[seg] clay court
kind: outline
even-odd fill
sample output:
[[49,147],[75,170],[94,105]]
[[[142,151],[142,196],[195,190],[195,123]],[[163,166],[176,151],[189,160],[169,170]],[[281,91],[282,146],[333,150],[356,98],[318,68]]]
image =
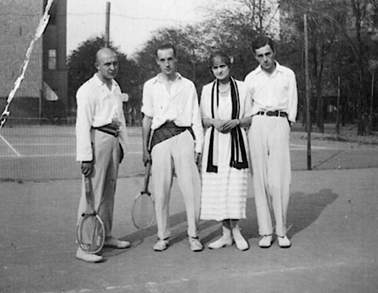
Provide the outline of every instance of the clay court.
[[[2,132],[1,153],[1,191],[0,222],[2,234],[0,242],[0,292],[111,292],[152,292],[156,293],[171,292],[346,292],[378,292],[378,235],[377,231],[378,145],[359,141],[336,141],[323,135],[313,135],[312,171],[306,171],[306,141],[304,132],[293,132],[291,147],[293,178],[288,216],[289,237],[294,245],[289,249],[280,249],[276,243],[269,249],[260,249],[257,244],[259,240],[251,179],[247,210],[247,219],[242,222],[243,233],[250,244],[250,249],[245,252],[238,251],[235,246],[214,251],[207,249],[197,254],[190,251],[186,235],[186,223],[183,200],[175,181],[173,188],[170,208],[172,232],[170,249],[160,253],[154,252],[152,247],[156,240],[156,226],[140,232],[134,228],[130,216],[131,201],[141,190],[143,183],[143,167],[140,160],[138,131],[132,131],[130,136],[132,148],[122,166],[116,197],[114,232],[115,236],[132,242],[132,248],[125,250],[104,249],[105,262],[98,264],[89,264],[75,259],[75,225],[80,186],[80,178],[74,158],[74,139],[71,127],[64,135],[56,135],[57,140],[45,140],[40,137],[35,141],[19,140]],[[212,221],[202,221],[200,235],[205,246],[220,234],[220,224]],[[34,144],[38,144],[39,153],[30,147]],[[58,147],[65,144],[64,150]]]

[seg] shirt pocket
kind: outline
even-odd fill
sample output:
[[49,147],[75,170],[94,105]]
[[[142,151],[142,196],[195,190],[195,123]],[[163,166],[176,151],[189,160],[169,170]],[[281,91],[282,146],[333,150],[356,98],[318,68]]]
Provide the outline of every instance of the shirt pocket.
[[289,83],[287,78],[284,76],[279,76],[276,85],[276,92],[281,94],[282,95],[286,96],[288,92],[289,87]]

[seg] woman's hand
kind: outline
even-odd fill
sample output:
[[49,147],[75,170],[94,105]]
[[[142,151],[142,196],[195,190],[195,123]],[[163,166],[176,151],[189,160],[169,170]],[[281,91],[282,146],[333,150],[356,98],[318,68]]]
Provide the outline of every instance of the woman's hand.
[[217,131],[222,132],[222,126],[224,122],[221,120],[214,119],[212,122],[213,127],[214,126]]
[[240,120],[238,119],[234,119],[226,121],[221,125],[221,131],[219,132],[226,133],[230,132],[233,128],[237,127],[240,123]]

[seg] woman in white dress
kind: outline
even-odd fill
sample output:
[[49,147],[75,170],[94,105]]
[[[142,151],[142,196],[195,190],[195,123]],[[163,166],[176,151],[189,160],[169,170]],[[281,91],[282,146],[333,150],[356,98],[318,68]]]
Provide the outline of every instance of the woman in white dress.
[[238,249],[243,251],[249,249],[249,244],[240,233],[239,220],[246,217],[246,207],[248,164],[248,148],[245,128],[249,128],[251,121],[251,106],[246,94],[246,89],[243,82],[236,80],[230,76],[231,58],[223,52],[216,52],[210,57],[211,70],[216,79],[211,83],[204,86],[202,90],[201,101],[201,109],[202,121],[205,128],[205,140],[202,161],[202,168],[201,172],[202,180],[201,219],[206,220],[214,220],[222,222],[222,237],[208,245],[211,250],[233,245],[234,240]]

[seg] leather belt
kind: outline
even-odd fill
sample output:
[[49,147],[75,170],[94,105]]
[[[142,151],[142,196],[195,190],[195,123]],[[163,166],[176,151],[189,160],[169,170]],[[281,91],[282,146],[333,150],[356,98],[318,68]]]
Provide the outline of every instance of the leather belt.
[[287,118],[288,116],[289,115],[285,112],[279,111],[260,111],[256,113],[256,115],[260,115],[272,117],[282,117]]
[[119,128],[117,128],[113,126],[110,124],[99,127],[92,127],[93,129],[98,130],[111,135],[115,137],[118,137],[119,135]]

